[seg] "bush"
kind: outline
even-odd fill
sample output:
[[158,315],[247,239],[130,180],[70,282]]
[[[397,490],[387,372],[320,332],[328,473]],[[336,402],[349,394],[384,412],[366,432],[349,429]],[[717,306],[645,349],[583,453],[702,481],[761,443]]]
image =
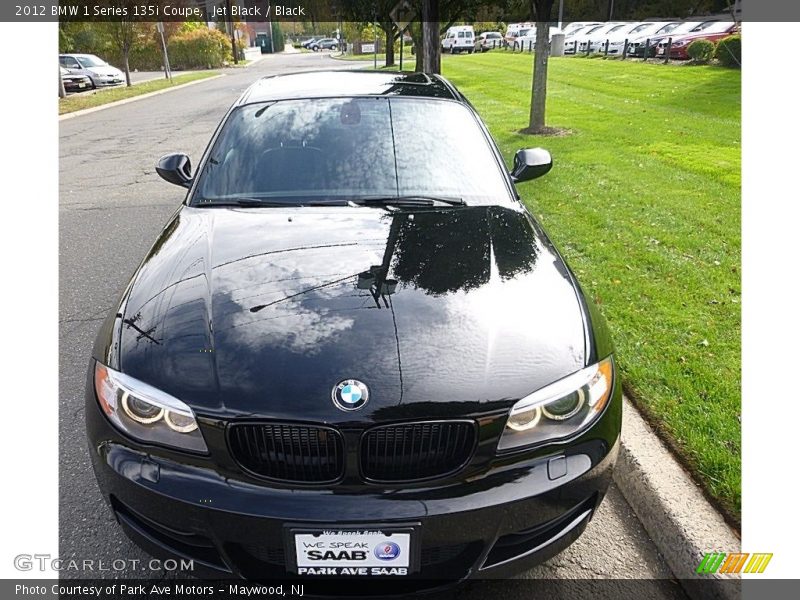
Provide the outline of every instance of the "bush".
[[226,62],[232,61],[232,54],[230,41],[223,32],[216,29],[200,28],[192,30],[183,31],[171,38],[168,43],[168,50],[172,69],[220,68]]
[[272,33],[274,37],[273,42],[274,53],[281,52],[284,50],[285,42],[285,36],[279,23],[277,22],[272,22]]
[[741,47],[741,35],[736,34],[725,38],[718,42],[715,55],[722,65],[730,67],[741,68],[741,58],[742,54]]
[[[161,46],[152,40],[138,43],[131,48],[129,55],[129,65],[131,70],[152,71],[160,71],[163,67],[163,59]],[[121,56],[119,56],[117,64],[121,66],[123,63]]]
[[687,48],[687,53],[692,60],[705,63],[713,58],[715,50],[715,45],[712,41],[705,39],[698,39],[691,42]]

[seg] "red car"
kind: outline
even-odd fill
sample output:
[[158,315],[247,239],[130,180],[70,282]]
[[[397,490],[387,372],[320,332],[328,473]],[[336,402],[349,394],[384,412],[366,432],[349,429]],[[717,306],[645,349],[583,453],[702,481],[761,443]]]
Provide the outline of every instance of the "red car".
[[[728,21],[709,21],[704,29],[684,35],[672,38],[672,44],[669,56],[672,59],[681,59],[685,60],[689,58],[687,51],[689,45],[694,41],[700,39],[705,39],[715,42],[738,32],[738,24]],[[668,39],[660,41],[657,52],[658,56],[663,57],[667,51]]]

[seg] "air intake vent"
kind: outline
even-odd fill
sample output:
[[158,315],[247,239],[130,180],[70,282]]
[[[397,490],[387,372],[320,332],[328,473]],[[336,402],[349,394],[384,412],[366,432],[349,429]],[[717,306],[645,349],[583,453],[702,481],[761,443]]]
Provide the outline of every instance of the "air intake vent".
[[233,424],[229,430],[229,444],[234,459],[245,469],[257,475],[276,480],[295,483],[327,483],[337,480],[344,474],[344,446],[341,434],[334,429],[328,427],[280,423],[254,424]]
[[362,474],[367,479],[380,482],[400,482],[427,479],[449,475],[464,467],[474,452],[476,441],[476,427],[473,421],[432,421],[381,426],[369,430],[362,436],[360,459]]

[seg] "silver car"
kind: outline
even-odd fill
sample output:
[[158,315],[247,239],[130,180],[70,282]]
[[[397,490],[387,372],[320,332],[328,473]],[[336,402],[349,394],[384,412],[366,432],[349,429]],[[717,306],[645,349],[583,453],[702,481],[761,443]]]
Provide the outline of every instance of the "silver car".
[[123,72],[107,63],[95,55],[87,54],[59,54],[59,61],[60,65],[72,73],[87,76],[91,80],[93,88],[117,85],[122,84],[125,80]]

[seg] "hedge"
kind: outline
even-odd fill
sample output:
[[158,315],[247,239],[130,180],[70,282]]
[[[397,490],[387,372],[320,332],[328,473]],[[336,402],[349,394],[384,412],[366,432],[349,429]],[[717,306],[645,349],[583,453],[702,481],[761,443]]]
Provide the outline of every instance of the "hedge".
[[167,44],[171,67],[177,69],[216,68],[223,66],[223,63],[233,61],[230,41],[225,34],[216,29],[201,28],[180,33],[170,38]]
[[687,48],[687,53],[689,57],[695,61],[704,63],[713,58],[715,51],[715,45],[712,41],[705,39],[698,39],[691,42]]
[[725,38],[719,41],[717,45],[715,56],[724,66],[741,68],[742,49],[741,48],[741,35],[736,34]]

